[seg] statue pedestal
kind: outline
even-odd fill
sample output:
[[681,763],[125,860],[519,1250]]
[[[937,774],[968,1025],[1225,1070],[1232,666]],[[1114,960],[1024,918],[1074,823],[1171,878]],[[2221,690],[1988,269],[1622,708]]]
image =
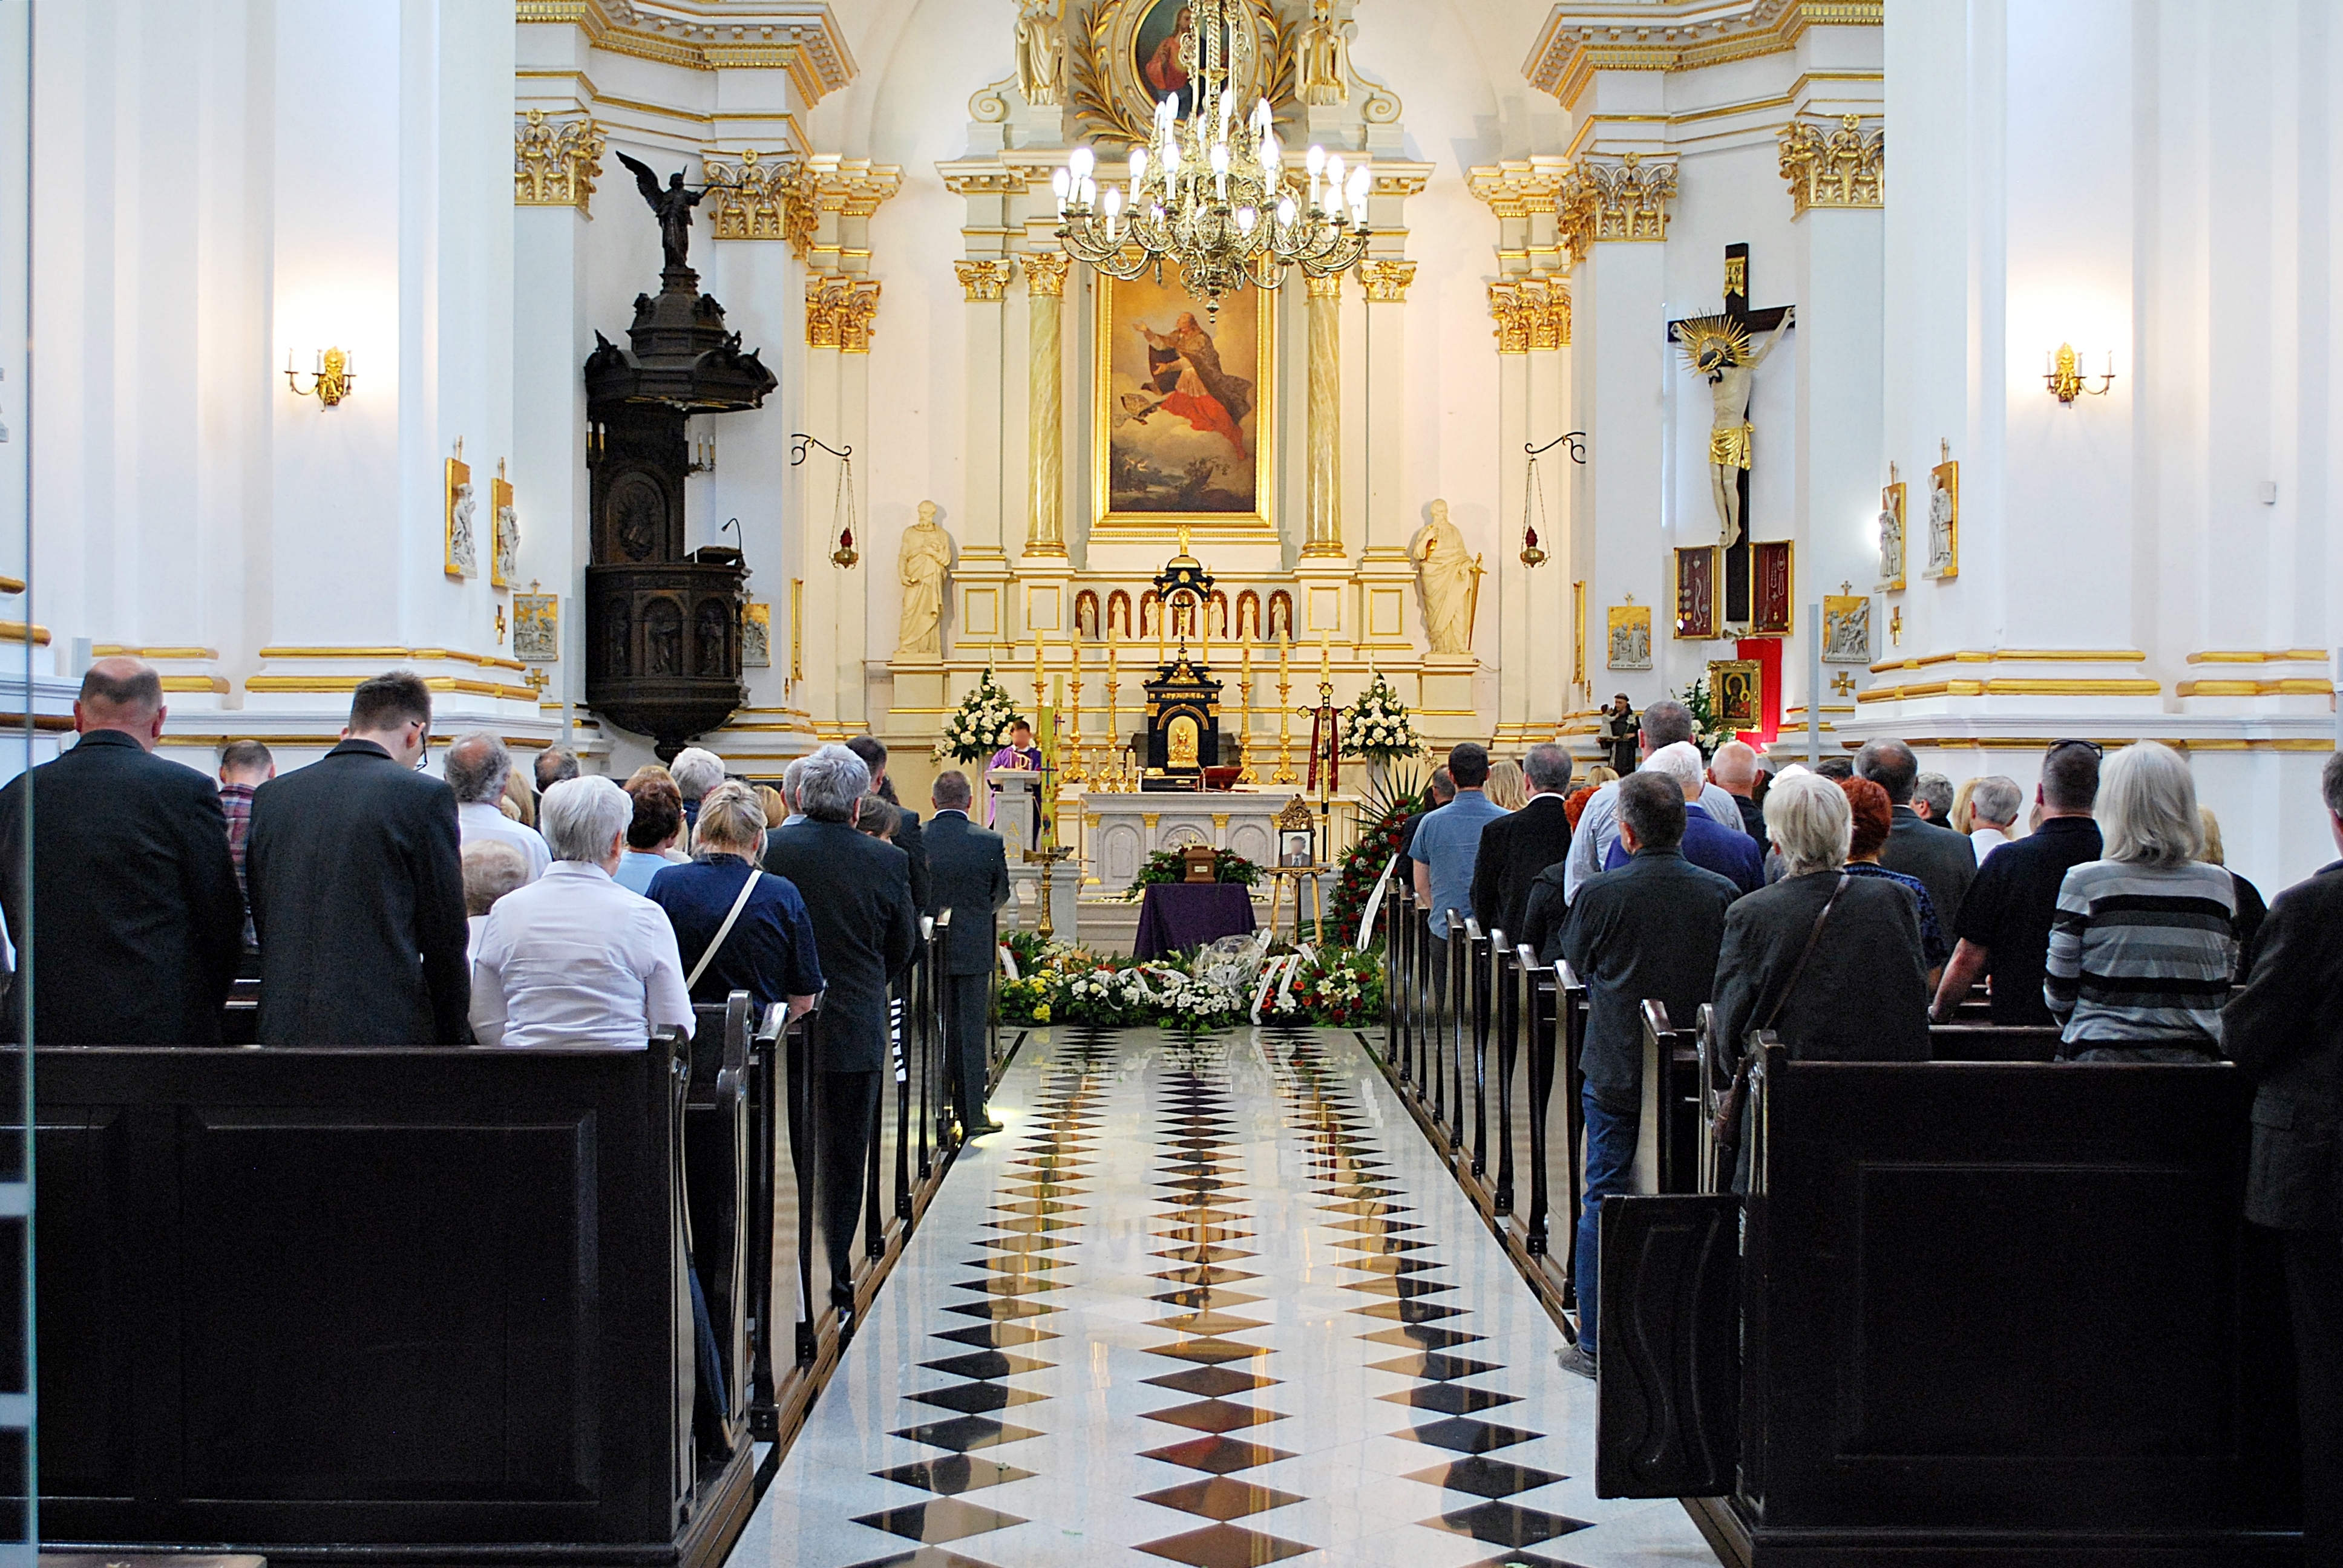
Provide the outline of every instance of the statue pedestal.
[[1441,739],[1478,738],[1483,729],[1475,707],[1474,688],[1480,660],[1473,654],[1434,654],[1423,656],[1421,677],[1422,702],[1419,711],[1427,737]]
[[942,716],[950,710],[948,671],[940,658],[898,657],[888,665],[894,681],[893,712],[914,720],[920,729],[930,731],[940,728]]

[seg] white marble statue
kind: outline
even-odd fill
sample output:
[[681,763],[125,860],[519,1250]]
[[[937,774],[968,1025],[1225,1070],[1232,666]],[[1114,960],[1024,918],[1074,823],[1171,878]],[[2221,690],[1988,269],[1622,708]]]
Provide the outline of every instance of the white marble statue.
[[920,504],[917,521],[904,530],[899,559],[899,575],[902,588],[898,658],[940,658],[940,628],[944,594],[952,556],[951,537],[935,521],[939,509],[936,504],[929,500]]
[[508,586],[516,582],[518,575],[518,551],[519,537],[516,508],[508,501],[496,508],[494,545],[497,580],[501,584]]
[[[1877,522],[1880,588],[1890,588],[1900,587],[1905,580],[1906,548],[1903,520],[1896,507],[1884,502]],[[1891,464],[1891,494],[1894,482],[1894,469]]]
[[457,486],[450,526],[447,558],[454,570],[468,578],[476,575],[478,568],[475,522],[477,502],[473,486],[468,480]]
[[1029,106],[1037,108],[1057,107],[1061,103],[1065,60],[1063,25],[1058,14],[1060,0],[1026,0],[1016,25],[1017,74],[1020,91]]
[[1929,558],[1925,575],[1932,578],[1952,576],[1956,569],[1955,538],[1955,500],[1946,485],[1943,473],[1938,469],[1931,474],[1929,509]]
[[1304,28],[1297,53],[1301,95],[1306,105],[1313,106],[1336,106],[1348,102],[1348,40],[1332,13],[1332,0],[1313,0],[1312,18]]
[[1409,556],[1416,563],[1430,651],[1435,655],[1469,653],[1478,561],[1469,556],[1463,534],[1450,518],[1447,502],[1436,499],[1430,503],[1426,520],[1410,542]]

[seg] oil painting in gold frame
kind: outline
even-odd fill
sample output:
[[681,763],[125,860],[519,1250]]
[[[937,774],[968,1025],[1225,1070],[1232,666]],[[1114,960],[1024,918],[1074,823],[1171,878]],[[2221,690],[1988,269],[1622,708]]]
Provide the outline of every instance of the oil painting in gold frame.
[[1271,543],[1276,537],[1272,502],[1277,477],[1276,294],[1248,286],[1224,297],[1216,321],[1172,279],[1145,274],[1130,280],[1097,276],[1095,380],[1091,452],[1093,537],[1168,543],[1184,525],[1199,538]]

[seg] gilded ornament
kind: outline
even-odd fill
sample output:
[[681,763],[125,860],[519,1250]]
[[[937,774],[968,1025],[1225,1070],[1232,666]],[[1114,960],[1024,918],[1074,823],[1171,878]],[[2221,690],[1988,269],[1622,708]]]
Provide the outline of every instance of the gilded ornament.
[[581,211],[588,211],[606,142],[602,130],[589,118],[558,123],[548,121],[543,109],[532,108],[515,126],[515,202],[517,206],[574,206]]
[[704,162],[712,237],[721,240],[785,240],[801,259],[810,246],[818,219],[814,182],[793,158],[767,164],[756,148],[745,149],[735,163],[714,157]]
[[1034,252],[1021,257],[1029,295],[1033,297],[1056,298],[1062,297],[1072,259],[1061,252]]
[[882,286],[877,280],[857,278],[849,282],[839,325],[840,348],[844,353],[865,354],[869,352]]
[[963,289],[966,302],[997,302],[1002,298],[1009,280],[1011,264],[1003,259],[978,258],[956,260],[953,264],[954,271]]
[[1884,202],[1884,126],[1866,131],[1861,128],[1861,116],[1851,113],[1841,116],[1835,131],[1809,121],[1791,121],[1779,130],[1779,172],[1790,186],[1795,217],[1812,207],[1876,208]]
[[1654,243],[1665,241],[1669,204],[1677,193],[1677,165],[1673,159],[1647,160],[1634,151],[1615,158],[1588,155],[1572,166],[1558,193],[1560,226],[1574,265],[1584,259],[1594,243],[1608,241]]
[[1359,269],[1365,297],[1371,303],[1403,303],[1417,269],[1417,262],[1400,258],[1379,258],[1363,262]]
[[1332,0],[1312,0],[1311,18],[1302,28],[1295,53],[1300,99],[1309,106],[1337,106],[1349,102],[1349,44],[1343,25],[1332,15]]
[[1018,86],[1029,107],[1054,108],[1061,103],[1065,74],[1065,30],[1061,13],[1062,0],[1026,0],[1015,26]]
[[1496,324],[1493,335],[1497,339],[1499,354],[1526,354],[1530,349],[1532,335],[1532,309],[1523,297],[1520,282],[1502,281],[1488,284],[1490,312]]
[[841,323],[850,286],[847,279],[816,274],[808,277],[806,287],[806,340],[809,347],[836,349],[841,346]]

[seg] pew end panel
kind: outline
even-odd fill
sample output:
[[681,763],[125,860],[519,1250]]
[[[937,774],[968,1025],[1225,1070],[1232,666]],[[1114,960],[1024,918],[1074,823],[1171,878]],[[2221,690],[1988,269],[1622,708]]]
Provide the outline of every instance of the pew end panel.
[[645,1050],[45,1049],[36,1051],[44,1536],[96,1551],[226,1543],[283,1562],[502,1563],[564,1557],[617,1564],[704,1563],[728,1548],[751,1502],[751,1449],[701,1462],[692,1434],[693,1330],[684,1271],[679,1132],[686,1107],[686,1067],[663,1040]]

